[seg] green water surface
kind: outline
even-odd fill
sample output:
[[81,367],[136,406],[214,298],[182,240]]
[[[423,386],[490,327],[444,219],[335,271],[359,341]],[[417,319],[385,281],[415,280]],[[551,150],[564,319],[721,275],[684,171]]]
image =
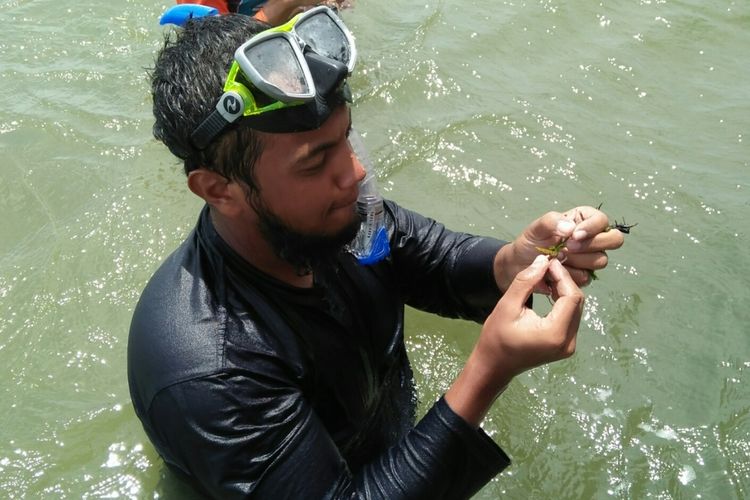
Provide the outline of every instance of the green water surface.
[[[343,16],[356,35],[361,59],[351,83],[355,93],[354,120],[378,165],[380,183],[387,196],[459,229],[510,239],[542,212],[601,202],[611,218],[638,224],[622,249],[611,253],[610,265],[590,287],[575,358],[521,375],[499,400],[484,426],[513,458],[515,464],[480,491],[479,498],[750,498],[750,256],[750,172],[750,3],[745,1],[631,0],[617,2],[448,0],[423,2],[358,0]],[[150,274],[193,226],[201,203],[187,191],[179,164],[149,135],[152,123],[147,72],[166,32],[155,20],[171,2],[0,0],[0,419],[0,498],[185,498],[190,492],[168,473],[145,436],[130,404],[125,373],[127,333],[132,308]],[[407,337],[424,411],[449,385],[473,347],[480,326],[408,311]],[[550,309],[542,298],[536,301],[540,314]]]

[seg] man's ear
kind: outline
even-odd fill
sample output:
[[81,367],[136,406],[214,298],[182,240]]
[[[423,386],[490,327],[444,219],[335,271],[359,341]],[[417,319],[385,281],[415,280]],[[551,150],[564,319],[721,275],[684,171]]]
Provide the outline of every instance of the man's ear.
[[204,168],[200,168],[190,172],[187,179],[187,183],[190,190],[195,194],[206,201],[207,204],[220,213],[225,216],[230,217],[237,215],[242,209],[245,197],[244,192],[238,183],[230,180],[218,173]]

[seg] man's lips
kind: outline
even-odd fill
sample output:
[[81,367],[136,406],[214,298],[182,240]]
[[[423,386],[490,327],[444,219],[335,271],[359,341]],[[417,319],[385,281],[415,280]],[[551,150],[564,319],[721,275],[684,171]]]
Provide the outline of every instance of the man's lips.
[[349,207],[355,204],[357,200],[358,196],[358,193],[355,193],[354,195],[340,202],[336,203],[332,205],[332,209],[337,209]]

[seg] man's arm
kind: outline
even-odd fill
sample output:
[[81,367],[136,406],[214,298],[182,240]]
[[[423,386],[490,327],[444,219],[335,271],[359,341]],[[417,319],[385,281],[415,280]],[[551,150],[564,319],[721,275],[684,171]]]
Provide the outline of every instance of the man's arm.
[[[460,375],[446,393],[445,400],[453,410],[471,425],[478,426],[497,397],[515,376],[531,368],[572,356],[575,350],[576,337],[584,301],[583,294],[559,261],[545,256],[538,256],[531,266],[518,274],[483,326],[479,339]],[[526,304],[535,287],[545,280],[555,301],[552,311],[545,317],[538,317]]]
[[[454,411],[472,425],[478,426],[496,398],[513,377],[530,368],[571,356],[575,349],[575,340],[583,304],[583,295],[577,285],[590,282],[590,270],[605,268],[607,261],[606,250],[617,248],[624,242],[620,231],[609,231],[607,215],[592,207],[579,207],[564,213],[551,212],[531,223],[519,237],[510,244],[501,245],[492,258],[492,270],[486,274],[493,277],[495,287],[490,286],[475,274],[482,271],[482,254],[472,252],[475,245],[482,244],[484,240],[449,231],[437,223],[393,205],[395,227],[393,245],[396,249],[395,265],[405,270],[412,266],[433,280],[430,287],[417,281],[418,305],[425,305],[435,312],[445,313],[448,307],[460,307],[461,300],[468,293],[489,293],[496,287],[495,293],[506,291],[484,324],[480,337],[461,374],[445,395],[445,400]],[[542,319],[525,305],[534,291],[553,295],[556,301],[552,311]],[[539,249],[564,242],[568,243],[559,260],[541,255]],[[469,274],[476,286],[475,291],[462,285],[463,272]],[[408,264],[399,263],[400,257]],[[562,260],[568,261],[563,268]]]
[[284,372],[283,365],[259,360],[261,373],[219,374],[174,385],[158,394],[148,413],[151,421],[160,422],[154,441],[170,451],[165,460],[180,464],[184,471],[195,478],[204,492],[215,498],[373,498],[402,499],[412,498],[449,499],[468,498],[509,464],[509,459],[486,434],[467,423],[441,399],[398,444],[375,455],[372,461],[356,471],[351,471],[328,432],[306,399]]
[[[468,498],[510,463],[508,457],[477,426],[502,388],[516,375],[529,368],[572,354],[583,296],[559,263],[542,258],[519,275],[484,325],[479,341],[464,369],[445,395],[399,443],[377,455],[357,472],[350,470],[325,426],[321,423],[284,359],[265,349],[245,351],[251,371],[237,370],[176,383],[157,394],[147,411],[147,429],[166,460],[196,478],[205,491],[217,499],[253,496],[260,498]],[[534,286],[548,274],[557,302],[547,318],[538,318],[523,305]]]
[[385,204],[391,242],[391,260],[402,296],[407,304],[419,309],[449,317],[458,317],[482,323],[500,298],[500,291],[493,275],[493,259],[506,242],[491,238],[474,236],[466,233],[450,231],[441,223],[406,209],[390,201]]
[[[610,228],[606,214],[593,207],[581,206],[562,213],[549,212],[528,225],[518,237],[510,243],[486,237],[480,237],[448,230],[440,223],[403,208],[392,202],[385,202],[391,223],[391,245],[394,265],[400,280],[402,292],[408,304],[420,309],[451,317],[461,317],[482,323],[517,274],[531,264],[543,249],[565,242],[557,258],[562,262],[576,284],[582,287],[590,282],[592,271],[605,268],[608,262],[607,251],[619,248],[625,241],[621,232]],[[535,293],[551,294],[550,288],[543,279],[534,288]]]

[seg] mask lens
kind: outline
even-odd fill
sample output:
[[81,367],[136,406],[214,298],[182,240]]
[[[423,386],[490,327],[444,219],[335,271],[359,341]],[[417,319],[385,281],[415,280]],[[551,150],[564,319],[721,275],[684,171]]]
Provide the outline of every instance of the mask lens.
[[287,101],[295,96],[300,96],[310,94],[311,90],[299,61],[288,39],[283,37],[272,37],[245,49],[244,55],[262,81],[252,81],[256,86],[281,101]]
[[323,12],[319,13],[301,21],[294,28],[297,35],[317,53],[324,56],[338,61],[349,67],[351,58],[351,54],[350,45],[346,35],[333,19]]

